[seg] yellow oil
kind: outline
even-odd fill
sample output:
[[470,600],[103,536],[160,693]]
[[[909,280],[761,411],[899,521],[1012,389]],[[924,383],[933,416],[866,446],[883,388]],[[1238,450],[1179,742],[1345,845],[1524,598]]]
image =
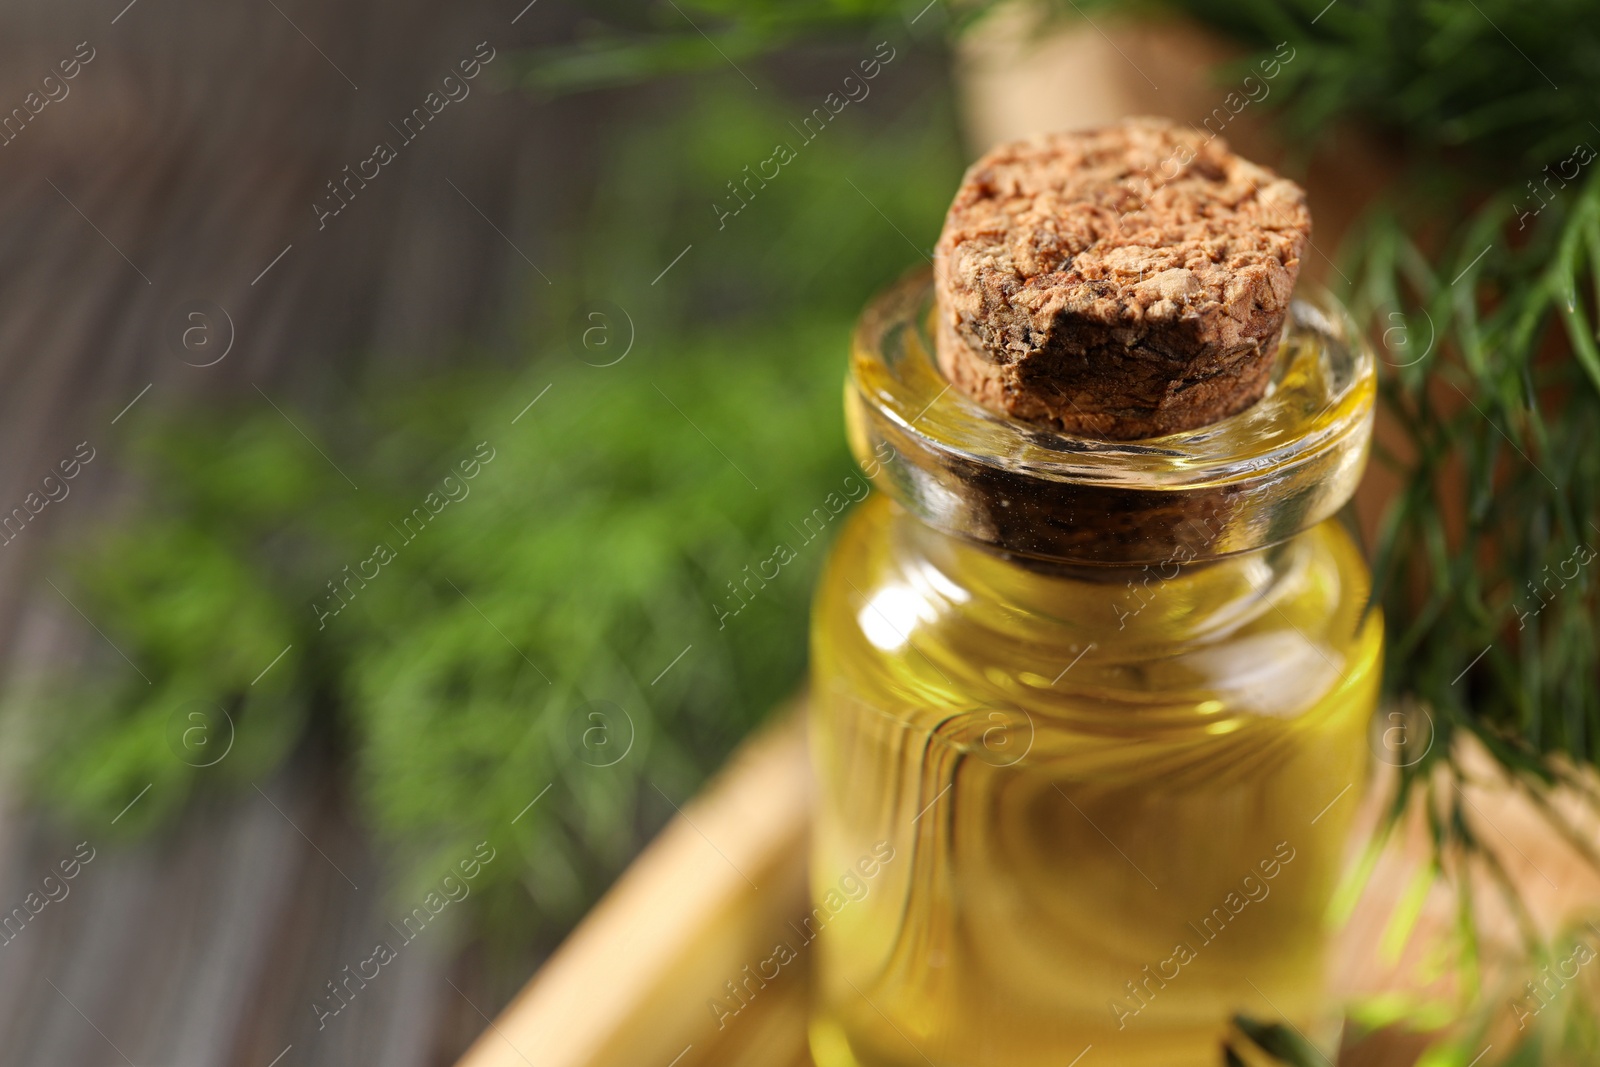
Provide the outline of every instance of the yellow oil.
[[878,494],[851,516],[822,580],[814,613],[812,742],[820,797],[812,866],[816,908],[804,926],[821,956],[811,1042],[817,1067],[1209,1067],[1223,1062],[1220,1047],[1233,1014],[1287,1021],[1321,1044],[1330,1037],[1320,1000],[1326,911],[1367,762],[1366,732],[1378,681],[1382,622],[1365,608],[1369,577],[1357,548],[1337,522],[1322,523],[1271,549],[1204,563],[1092,573],[1020,563],[933,531]]

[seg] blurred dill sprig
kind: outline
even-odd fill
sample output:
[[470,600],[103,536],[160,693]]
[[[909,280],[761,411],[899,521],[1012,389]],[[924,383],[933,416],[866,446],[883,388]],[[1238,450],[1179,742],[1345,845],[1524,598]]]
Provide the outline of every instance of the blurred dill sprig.
[[722,68],[790,49],[834,42],[859,43],[868,32],[882,31],[901,40],[910,33],[927,40],[967,27],[996,6],[992,0],[773,0],[682,0],[669,4],[606,3],[592,8],[574,40],[524,50],[512,60],[522,87],[547,96],[634,84],[668,76]]
[[1594,166],[1600,95],[1600,2],[1570,0],[1534,7],[1506,0],[1457,5],[1411,0],[1288,0],[1279,3],[1174,0],[1164,3],[1263,51],[1286,39],[1297,50],[1273,98],[1278,124],[1289,137],[1310,143],[1336,123],[1356,122],[1390,134],[1405,175],[1363,223],[1347,251],[1350,304],[1380,347],[1383,398],[1397,439],[1379,440],[1379,454],[1402,481],[1376,547],[1376,589],[1391,620],[1386,677],[1389,698],[1420,702],[1435,720],[1436,742],[1426,757],[1406,768],[1407,782],[1421,781],[1449,752],[1453,733],[1467,729],[1517,773],[1546,781],[1556,773],[1548,755],[1600,764],[1600,646],[1596,640],[1596,573],[1588,564],[1600,540],[1600,364],[1594,335],[1600,298],[1600,172]]
[[[129,447],[114,452],[139,484],[138,506],[61,554],[72,597],[137,668],[96,640],[83,667],[18,684],[8,703],[11,770],[58,813],[103,828],[149,783],[149,793],[116,824],[117,833],[158,826],[198,790],[259,783],[307,738],[334,751],[361,821],[390,847],[408,901],[485,838],[499,853],[473,886],[481,933],[494,946],[554,937],[575,919],[753,726],[796,692],[804,672],[811,581],[826,552],[827,534],[802,543],[792,528],[858,473],[845,447],[839,391],[859,302],[903,272],[909,239],[931,244],[961,161],[952,109],[940,83],[895,69],[901,103],[888,91],[839,118],[722,228],[712,204],[745,165],[768,156],[798,103],[777,93],[754,94],[730,71],[639,99],[627,120],[608,127],[584,208],[551,243],[568,250],[533,319],[510,324],[531,339],[512,370],[466,352],[448,356],[467,368],[391,383],[384,370],[309,411],[280,395],[296,425],[252,394],[221,414],[155,412]],[[780,540],[798,549],[776,579],[745,583]],[[483,443],[494,455],[468,480],[459,468]],[[603,349],[579,341],[590,329],[606,330]]]

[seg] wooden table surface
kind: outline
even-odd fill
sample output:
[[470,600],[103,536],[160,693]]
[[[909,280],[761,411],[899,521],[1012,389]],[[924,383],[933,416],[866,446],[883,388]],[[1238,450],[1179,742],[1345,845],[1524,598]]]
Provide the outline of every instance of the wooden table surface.
[[[407,0],[211,4],[188,0],[93,3],[11,0],[0,11],[0,114],[6,114],[83,42],[93,55],[69,88],[0,149],[0,381],[0,510],[16,505],[81,441],[97,451],[65,499],[48,507],[0,551],[0,639],[7,685],[37,671],[82,672],[118,655],[61,594],[75,546],[139,489],[127,480],[126,430],[155,409],[181,412],[263,401],[255,386],[288,411],[326,410],[365,375],[415,373],[474,344],[500,343],[545,288],[521,255],[549,264],[554,223],[592,171],[594,109],[581,101],[543,109],[519,94],[482,91],[449,110],[322,232],[310,207],[328,179],[371,152],[374,138],[480,41],[490,40],[504,58],[583,14],[544,4],[513,27],[516,6]],[[319,1032],[311,1004],[342,966],[365,957],[394,914],[390,862],[357,821],[331,754],[308,745],[282,773],[237,790],[203,790],[177,823],[135,843],[126,832],[139,807],[117,826],[67,827],[30,803],[11,762],[0,776],[0,912],[15,907],[85,837],[97,853],[64,900],[50,905],[0,951],[0,1067],[55,1063],[265,1067],[282,1053],[278,1067],[429,1067],[454,1060],[490,1011],[516,988],[444,937],[419,942],[346,1013]],[[231,316],[235,343],[226,358],[203,369],[181,361],[164,332],[185,300],[211,300]],[[5,759],[25,754],[14,722],[2,723]]]

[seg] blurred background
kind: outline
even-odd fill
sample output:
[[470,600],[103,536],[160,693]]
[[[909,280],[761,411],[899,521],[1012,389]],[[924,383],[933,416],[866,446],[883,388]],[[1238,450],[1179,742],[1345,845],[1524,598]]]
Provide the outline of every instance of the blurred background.
[[[2,495],[24,512],[6,527],[0,574],[9,660],[0,900],[24,909],[0,952],[0,1061],[21,1064],[117,1061],[206,1064],[318,1063],[449,1064],[533,971],[552,945],[737,742],[801,681],[809,585],[827,546],[816,542],[744,609],[729,587],[850,473],[839,408],[848,331],[858,307],[930,246],[964,160],[938,12],[918,39],[897,22],[878,77],[741,210],[731,191],[887,38],[865,26],[729,63],[669,4],[255,3],[244,8],[141,0],[131,5],[26,3],[6,10],[5,112],[38,94],[45,107],[5,128],[6,406]],[[467,887],[336,1017],[318,1015],[335,983],[452,873]],[[94,858],[51,899],[41,884],[83,841]],[[659,35],[647,56],[612,55],[595,42]],[[494,858],[469,880],[459,868],[485,842]]]
[[[683,0],[338,3],[18,0],[0,14],[0,248],[12,281],[0,295],[5,417],[0,423],[0,631],[8,655],[0,727],[0,1063],[451,1064],[642,847],[803,683],[808,594],[831,530],[757,586],[746,576],[855,470],[844,446],[839,399],[851,324],[869,296],[926,259],[965,163],[998,140],[1146,112],[1199,124],[1307,184],[1318,229],[1305,276],[1350,301],[1387,364],[1381,463],[1358,501],[1395,630],[1390,698],[1428,707],[1443,743],[1408,773],[1421,781],[1469,733],[1515,773],[1548,782],[1547,754],[1592,763],[1599,714],[1590,572],[1534,612],[1524,590],[1596,537],[1594,258],[1600,255],[1600,196],[1576,144],[1600,142],[1594,5],[1538,13],[1497,1],[1473,15],[1421,3],[1104,4]],[[401,947],[352,998],[334,988],[384,938]]]

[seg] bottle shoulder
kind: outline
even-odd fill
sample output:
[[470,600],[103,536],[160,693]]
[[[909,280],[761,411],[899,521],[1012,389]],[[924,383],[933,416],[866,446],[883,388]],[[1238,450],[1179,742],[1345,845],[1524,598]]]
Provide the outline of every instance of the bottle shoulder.
[[1195,707],[1209,707],[1216,715],[1293,716],[1340,686],[1364,682],[1375,669],[1382,622],[1367,606],[1370,577],[1356,545],[1337,522],[1325,522],[1274,548],[1217,560],[1145,567],[1060,570],[1012,560],[933,532],[882,496],[874,495],[855,511],[838,539],[819,585],[813,624],[813,651],[818,687],[842,685],[860,697],[898,707],[909,701],[933,708],[991,702],[1073,717],[1128,713],[1193,717]]

